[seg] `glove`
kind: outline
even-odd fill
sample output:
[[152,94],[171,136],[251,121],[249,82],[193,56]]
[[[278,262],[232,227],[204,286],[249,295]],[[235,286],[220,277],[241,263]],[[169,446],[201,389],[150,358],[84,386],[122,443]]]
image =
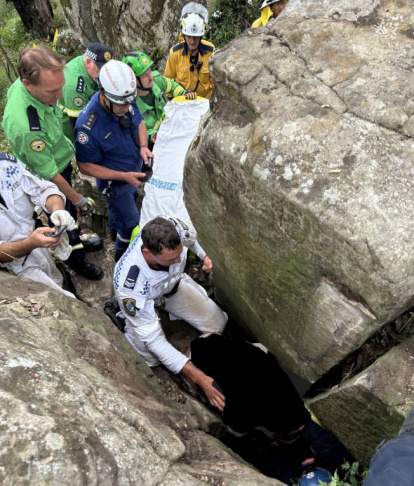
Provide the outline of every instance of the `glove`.
[[87,197],[82,196],[82,198],[78,203],[74,204],[78,212],[81,216],[85,216],[93,212],[96,206],[94,201],[91,197],[85,198]]
[[61,261],[66,261],[69,257],[72,251],[72,247],[69,243],[69,239],[67,233],[63,233],[61,241],[58,245],[50,249],[53,255]]
[[51,213],[50,219],[54,224],[57,227],[64,226],[62,225],[67,225],[67,231],[70,231],[74,229],[76,223],[75,222],[73,218],[70,214],[70,213],[65,210],[57,210]]
[[188,100],[195,100],[197,98],[197,94],[195,92],[187,91],[185,94],[185,98]]

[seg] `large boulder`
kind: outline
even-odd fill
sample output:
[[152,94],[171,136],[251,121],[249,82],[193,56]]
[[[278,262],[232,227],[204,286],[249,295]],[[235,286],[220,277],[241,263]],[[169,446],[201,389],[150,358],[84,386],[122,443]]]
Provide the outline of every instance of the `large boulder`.
[[0,476],[1,484],[33,485],[40,484],[81,486],[88,484],[146,486],[160,484],[167,486],[211,484],[277,486],[280,482],[267,478],[230,456],[222,446],[206,433],[215,419],[208,417],[198,404],[186,403],[180,406],[165,397],[153,373],[132,349],[123,336],[103,314],[36,282],[20,279],[0,272]]
[[319,417],[323,417],[322,424],[332,431],[358,460],[367,466],[378,445],[384,440],[391,439],[397,435],[405,417],[414,405],[414,377],[413,373],[414,353],[414,336],[402,344],[392,349],[364,371],[347,382],[342,386],[335,388],[309,401],[308,405],[311,411]]
[[355,0],[330,1],[291,0],[282,15],[269,23],[267,28],[249,30],[213,56],[211,66],[216,88],[213,98],[212,112],[195,141],[187,159],[185,183],[186,204],[201,241],[215,263],[215,279],[219,299],[234,316],[287,365],[303,377],[314,381],[362,344],[373,333],[413,304],[414,272],[413,226],[414,200],[410,195],[414,178],[413,57],[414,42],[411,2],[397,0]]
[[86,47],[91,42],[99,41],[111,45],[117,58],[128,51],[140,49],[158,56],[160,51],[165,51],[177,42],[179,29],[179,19],[183,5],[189,2],[185,0],[172,1],[168,0],[145,1],[141,0],[131,0],[127,2],[123,0],[106,1],[102,0],[60,0],[66,18],[71,28]]

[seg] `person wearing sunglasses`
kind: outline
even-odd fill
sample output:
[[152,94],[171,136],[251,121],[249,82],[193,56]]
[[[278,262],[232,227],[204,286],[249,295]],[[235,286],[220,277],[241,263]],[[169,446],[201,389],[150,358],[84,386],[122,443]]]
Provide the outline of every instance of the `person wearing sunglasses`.
[[209,60],[214,51],[214,45],[211,43],[202,39],[205,33],[206,25],[204,19],[199,15],[195,13],[190,13],[181,19],[181,31],[184,37],[184,41],[172,47],[170,51],[165,70],[164,75],[167,78],[173,79],[180,84],[188,91],[194,92],[199,96],[206,98],[211,98],[214,84],[209,71]]

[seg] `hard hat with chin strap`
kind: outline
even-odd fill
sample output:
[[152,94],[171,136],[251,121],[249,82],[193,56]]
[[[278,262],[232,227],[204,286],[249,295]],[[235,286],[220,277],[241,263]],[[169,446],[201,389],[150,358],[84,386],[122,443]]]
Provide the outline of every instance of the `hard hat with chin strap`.
[[135,102],[137,95],[137,88],[135,72],[126,64],[120,61],[114,60],[109,60],[101,69],[97,79],[97,83],[102,94],[112,103],[118,105],[125,105]]
[[131,52],[125,54],[122,60],[126,64],[131,67],[134,72],[136,77],[138,77],[145,73],[153,64],[153,62],[149,56],[144,53],[139,51]]

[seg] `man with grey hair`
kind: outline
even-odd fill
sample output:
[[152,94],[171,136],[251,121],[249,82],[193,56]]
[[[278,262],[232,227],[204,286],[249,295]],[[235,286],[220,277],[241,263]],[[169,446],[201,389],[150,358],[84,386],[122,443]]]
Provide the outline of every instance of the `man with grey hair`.
[[74,132],[74,128],[78,117],[83,109],[98,89],[96,79],[102,66],[107,62],[112,59],[112,50],[108,45],[95,42],[89,45],[84,54],[73,59],[65,66],[64,72],[66,81],[62,89],[63,95],[63,99],[59,100],[59,104],[63,112],[63,130],[65,135],[73,142],[75,141]]

